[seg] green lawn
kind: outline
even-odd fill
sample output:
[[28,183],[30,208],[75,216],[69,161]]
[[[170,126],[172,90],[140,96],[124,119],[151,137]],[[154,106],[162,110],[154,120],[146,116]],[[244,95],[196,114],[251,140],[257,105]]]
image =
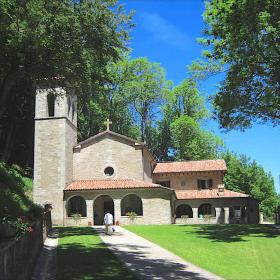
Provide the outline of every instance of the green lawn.
[[67,227],[63,228],[59,228],[59,239],[57,259],[57,280],[89,280],[93,279],[96,280],[100,279],[105,280],[121,280],[136,279],[114,256],[102,242],[102,241],[92,228],[80,227]]
[[139,226],[126,226],[127,229],[153,242],[158,244],[181,257],[203,268],[227,279],[260,279],[264,280],[269,279],[280,279],[280,231],[268,225],[181,225]]

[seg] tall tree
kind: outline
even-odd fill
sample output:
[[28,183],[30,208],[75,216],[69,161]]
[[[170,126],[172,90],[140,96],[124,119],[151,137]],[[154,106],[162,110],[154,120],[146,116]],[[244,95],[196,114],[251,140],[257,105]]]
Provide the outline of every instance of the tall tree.
[[[21,83],[31,84],[40,79],[57,78],[67,80],[75,87],[77,95],[83,95],[83,99],[87,101],[87,92],[97,92],[100,87],[110,79],[106,69],[108,62],[115,61],[119,58],[121,50],[125,49],[128,38],[128,31],[131,26],[131,15],[126,15],[122,7],[117,5],[117,0],[86,0],[82,1],[60,0],[47,1],[43,0],[29,0],[25,1],[9,0],[0,0],[0,62],[1,66],[0,73],[0,140],[5,143],[1,147],[6,146],[11,130],[9,124],[9,105],[17,102],[16,97],[20,94],[24,95],[25,91],[16,91]],[[25,113],[32,115],[33,110]],[[3,150],[0,153],[3,159]],[[12,135],[17,135],[16,130]]]
[[175,87],[165,95],[166,99],[166,103],[163,110],[164,114],[163,118],[160,122],[159,127],[160,131],[158,144],[155,154],[163,155],[161,159],[166,160],[172,158],[182,160],[192,160],[217,158],[222,146],[222,141],[212,133],[201,128],[203,121],[210,117],[210,113],[206,106],[205,100],[203,96],[199,91],[197,82],[193,79],[187,78],[180,84]]
[[280,11],[280,0],[245,0],[241,1],[235,0],[212,0],[206,2],[206,9],[204,14],[204,18],[208,26],[205,32],[206,38],[201,42],[210,47],[211,52],[207,52],[207,57],[213,61],[222,61],[228,68],[225,79],[222,83],[219,91],[215,97],[214,101],[216,109],[216,114],[222,127],[228,129],[236,128],[243,129],[251,126],[253,121],[262,122],[268,122],[276,125],[280,125],[280,29],[279,25]]
[[124,87],[124,91],[130,107],[134,113],[135,118],[140,125],[141,131],[141,140],[148,143],[152,137],[151,135],[152,131],[152,123],[159,114],[160,110],[159,109],[164,93],[168,90],[169,82],[166,81],[164,69],[157,63],[150,62],[145,58],[138,58],[130,61],[128,64],[127,79]]
[[186,115],[181,115],[180,117],[176,118],[174,122],[170,125],[171,137],[175,150],[175,155],[176,159],[183,160],[195,160],[210,159],[217,158],[221,149],[223,144],[221,140],[211,132],[203,130],[195,119]]

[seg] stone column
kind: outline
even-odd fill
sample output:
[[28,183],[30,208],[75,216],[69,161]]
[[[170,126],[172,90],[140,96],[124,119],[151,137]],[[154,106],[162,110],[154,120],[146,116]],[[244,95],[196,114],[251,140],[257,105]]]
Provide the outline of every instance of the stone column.
[[229,224],[229,209],[230,208],[226,207],[224,209],[224,222],[225,224]]
[[198,208],[192,208],[193,214],[193,219],[198,219]]
[[115,224],[118,220],[120,223],[121,211],[121,200],[119,199],[114,199],[114,216]]
[[221,208],[215,208],[216,216],[216,223],[224,223],[224,222],[223,211],[222,213]]
[[63,224],[65,227],[65,220],[67,217],[67,210],[66,205],[67,207],[67,201],[64,200],[63,203]]
[[91,200],[86,200],[87,214],[87,220],[89,223],[90,221],[93,226],[93,201]]

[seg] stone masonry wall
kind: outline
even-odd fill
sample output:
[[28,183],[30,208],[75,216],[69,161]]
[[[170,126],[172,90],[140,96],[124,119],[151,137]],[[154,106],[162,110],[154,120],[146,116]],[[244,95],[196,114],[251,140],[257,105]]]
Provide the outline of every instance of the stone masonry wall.
[[[48,117],[47,104],[47,98],[48,90],[37,90],[36,98],[35,131],[34,166],[34,183],[33,198],[36,203],[40,204],[51,203],[53,207],[52,215],[54,224],[63,224],[63,190],[66,184],[72,180],[72,167],[73,147],[76,142],[76,136],[77,134],[75,125],[68,119],[67,108],[67,101],[66,97],[58,96],[55,106],[55,117]],[[57,90],[59,94],[63,94],[65,92],[59,88]]]
[[76,195],[82,196],[86,200],[87,210],[87,218],[83,218],[81,221],[81,225],[85,225],[89,222],[93,223],[93,219],[94,205],[96,198],[102,195],[109,195],[113,199],[114,203],[115,221],[118,221],[120,225],[125,224],[129,224],[131,223],[130,219],[126,216],[121,216],[121,201],[126,195],[131,194],[135,194],[139,196],[142,200],[143,208],[143,216],[139,216],[135,218],[133,224],[171,224],[171,213],[170,200],[172,193],[171,191],[162,189],[150,189],[146,190],[142,189],[125,190],[114,190],[92,191],[71,191],[65,192],[64,201],[64,211],[65,215],[64,222],[65,225],[76,225],[75,221],[71,218],[66,217],[66,205],[70,198]]
[[196,190],[198,189],[197,182],[198,179],[212,179],[213,181],[213,188],[218,188],[218,186],[223,184],[223,173],[221,172],[216,171],[212,172],[196,172],[181,174],[182,173],[166,174],[161,175],[155,174],[153,176],[153,182],[168,181],[169,179],[171,186],[171,188],[175,190]]
[[141,147],[137,149],[137,148],[121,140],[107,135],[88,145],[80,149],[75,149],[74,154],[74,161],[73,180],[107,179],[109,178],[104,173],[104,168],[111,166],[114,170],[114,174],[109,179],[134,179],[143,180],[143,173],[142,152]]

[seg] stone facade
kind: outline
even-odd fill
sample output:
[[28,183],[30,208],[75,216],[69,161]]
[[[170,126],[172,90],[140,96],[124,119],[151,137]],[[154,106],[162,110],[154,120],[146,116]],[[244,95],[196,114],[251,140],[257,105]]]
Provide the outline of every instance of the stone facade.
[[[115,190],[89,191],[65,192],[64,203],[64,211],[65,215],[64,224],[69,226],[76,225],[76,221],[71,217],[67,217],[67,205],[72,196],[82,196],[86,202],[86,207],[87,217],[82,218],[78,223],[81,225],[98,224],[97,217],[94,217],[94,213],[101,209],[102,215],[104,211],[102,203],[98,202],[98,198],[102,196],[107,196],[114,201],[114,219],[116,223],[121,225],[130,224],[170,224],[172,221],[172,216],[170,204],[171,197],[174,195],[170,190],[139,190]],[[131,220],[128,215],[121,215],[121,205],[123,198],[130,194],[135,194],[142,200],[143,208],[143,215],[135,217],[135,220]],[[103,222],[103,216],[101,218]]]
[[[220,168],[221,160],[217,164],[217,168],[210,171],[202,170],[166,173],[156,173],[154,169],[159,166],[145,144],[108,130],[77,144],[77,111],[76,98],[70,91],[67,96],[64,88],[57,87],[52,90],[42,87],[37,89],[36,98],[35,124],[34,179],[34,202],[41,204],[51,203],[53,207],[53,224],[76,225],[102,224],[103,218],[106,208],[113,212],[115,222],[122,225],[132,223],[138,224],[203,223],[225,223],[236,222],[233,218],[232,213],[242,213],[238,222],[258,223],[258,202],[244,195],[240,197],[223,197],[223,178],[225,170]],[[203,198],[207,190],[198,191],[198,180],[211,181],[211,190],[216,196]],[[137,206],[138,215],[133,219],[128,214],[134,212],[132,203]],[[81,213],[82,217],[76,221],[71,214]],[[203,161],[199,166],[209,166],[214,163]],[[76,189],[67,188],[74,183],[81,188]],[[201,197],[193,197],[189,196],[193,190]],[[201,205],[207,210],[202,216],[200,213]],[[179,207],[186,207],[182,213],[178,214]],[[187,208],[191,212],[190,217],[184,214]],[[184,197],[179,197],[177,192],[185,192]],[[50,100],[54,100],[53,109],[51,106]],[[48,97],[54,93],[54,99]],[[90,180],[94,187],[90,189]],[[229,195],[241,195],[233,192]],[[128,200],[131,204],[124,205]],[[104,181],[111,184],[104,185]]]
[[[109,179],[128,179],[131,178],[142,180],[144,176],[142,154],[142,150],[130,142],[123,139],[117,139],[114,135],[106,134],[105,135],[88,143],[82,148],[78,147],[74,149],[74,163],[73,180],[108,179],[104,172],[106,167],[111,167],[114,169],[114,173]],[[133,163],[128,167],[128,163]]]
[[170,187],[175,190],[194,190],[198,188],[197,183],[197,179],[202,179],[206,180],[211,179],[213,180],[213,184],[212,188],[214,189],[218,189],[219,187],[223,186],[223,179],[224,173],[220,171],[213,171],[209,172],[194,172],[186,173],[164,174],[159,174],[161,175],[155,174],[153,176],[153,182],[163,182],[170,181]]
[[[77,105],[71,106],[68,113],[68,103],[72,104],[76,102],[74,97],[70,100],[66,97],[63,89],[59,87],[51,90],[39,88],[36,93],[35,128],[34,172],[34,187],[33,198],[36,203],[41,204],[51,203],[53,206],[53,222],[56,224],[63,224],[63,191],[65,187],[72,179],[72,170],[73,166],[72,161],[73,156],[72,147],[76,144],[77,138],[77,130],[76,125],[77,121],[75,109]],[[54,107],[55,116],[49,116],[48,109],[47,97],[50,92],[56,95]],[[73,119],[68,117],[74,115]],[[72,115],[71,107],[74,111]]]

